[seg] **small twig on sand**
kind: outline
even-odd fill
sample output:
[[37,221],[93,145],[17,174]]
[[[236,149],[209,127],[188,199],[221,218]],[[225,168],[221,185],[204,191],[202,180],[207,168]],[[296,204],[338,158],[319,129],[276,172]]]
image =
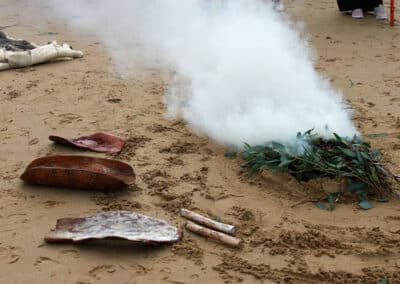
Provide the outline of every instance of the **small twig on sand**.
[[308,199],[301,201],[294,204],[289,207],[294,208],[301,205],[312,202],[316,202],[318,200],[312,199]]
[[0,30],[12,27],[16,26],[16,24],[11,25],[1,26],[0,25]]
[[208,238],[219,241],[229,246],[234,247],[236,248],[240,246],[241,242],[241,240],[237,238],[230,236],[226,234],[209,229],[189,221],[185,224],[186,229],[190,231]]
[[236,230],[235,226],[218,222],[203,216],[199,214],[189,210],[183,208],[182,207],[180,212],[183,217],[202,225],[216,230],[222,232],[232,235],[234,234]]

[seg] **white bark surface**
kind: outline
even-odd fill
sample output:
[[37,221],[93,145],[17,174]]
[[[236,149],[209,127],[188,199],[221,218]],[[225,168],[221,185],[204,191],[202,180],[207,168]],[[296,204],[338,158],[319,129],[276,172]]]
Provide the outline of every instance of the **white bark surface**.
[[67,44],[60,46],[55,41],[47,45],[41,46],[34,49],[26,51],[19,51],[15,52],[0,50],[0,70],[4,70],[12,68],[20,68],[48,62],[55,60],[66,58],[78,58],[83,57],[83,53],[80,51],[74,50]]

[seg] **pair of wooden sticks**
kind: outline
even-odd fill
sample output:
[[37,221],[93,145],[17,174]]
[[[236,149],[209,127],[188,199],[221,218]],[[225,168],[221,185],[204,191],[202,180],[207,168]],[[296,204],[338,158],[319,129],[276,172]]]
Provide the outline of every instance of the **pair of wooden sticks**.
[[[235,226],[218,222],[209,218],[203,216],[199,214],[189,210],[182,208],[180,212],[182,217],[190,220],[185,225],[186,229],[195,233],[209,238],[215,240],[219,241],[229,246],[234,247],[239,247],[241,243],[241,240],[230,235],[234,235],[236,230]],[[192,221],[197,223],[190,222]]]

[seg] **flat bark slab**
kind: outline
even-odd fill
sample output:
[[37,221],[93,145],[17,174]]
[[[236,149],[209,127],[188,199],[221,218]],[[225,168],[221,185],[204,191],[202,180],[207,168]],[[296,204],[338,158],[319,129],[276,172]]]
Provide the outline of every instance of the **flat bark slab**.
[[61,187],[104,190],[105,189],[118,189],[129,185],[133,185],[135,181],[135,174],[131,166],[125,163],[115,160],[85,156],[71,155],[58,155],[39,158],[30,163],[20,178],[28,183],[42,185]]
[[45,237],[45,241],[50,243],[59,242],[81,242],[89,240],[99,240],[104,239],[125,240],[140,243],[148,244],[167,243],[171,243],[179,241],[182,237],[182,231],[176,227],[170,225],[167,222],[130,211],[112,211],[108,212],[104,212],[89,216],[74,218],[63,218],[57,220],[56,229],[48,233]]
[[49,140],[62,144],[76,147],[96,152],[107,153],[119,153],[123,148],[125,144],[125,140],[121,138],[103,132],[99,132],[92,135],[79,137],[80,138],[67,138],[59,136],[49,136]]

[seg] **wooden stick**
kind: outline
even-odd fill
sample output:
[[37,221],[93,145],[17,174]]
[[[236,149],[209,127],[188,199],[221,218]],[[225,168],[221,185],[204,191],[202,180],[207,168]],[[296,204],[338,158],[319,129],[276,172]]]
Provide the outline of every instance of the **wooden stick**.
[[395,7],[394,0],[391,0],[390,3],[390,25],[393,26],[394,26],[395,21],[394,14]]
[[208,218],[201,215],[192,211],[186,209],[182,207],[180,212],[183,217],[202,225],[216,230],[222,232],[232,235],[234,235],[236,230],[237,229],[233,226],[228,224],[221,223]]
[[229,246],[234,247],[236,248],[240,246],[241,242],[241,240],[223,233],[212,230],[196,224],[192,222],[188,221],[185,226],[187,230],[211,239],[219,241]]

